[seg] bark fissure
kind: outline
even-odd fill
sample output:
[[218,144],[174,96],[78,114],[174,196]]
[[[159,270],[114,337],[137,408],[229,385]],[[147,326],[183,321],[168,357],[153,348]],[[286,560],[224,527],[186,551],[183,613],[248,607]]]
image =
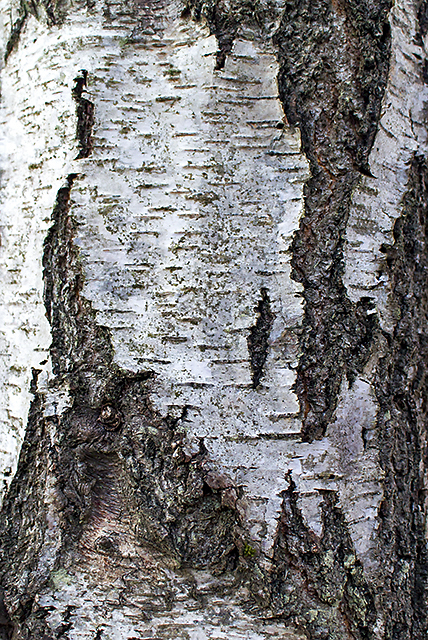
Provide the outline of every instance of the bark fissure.
[[216,55],[215,69],[220,71],[224,68],[227,56],[231,53],[235,39],[243,26],[249,26],[260,34],[266,33],[266,28],[276,16],[277,11],[273,3],[263,3],[256,0],[233,0],[233,2],[227,3],[209,0],[189,0],[183,13],[184,17],[191,16],[194,20],[199,21],[203,18],[207,21],[210,31],[216,37],[218,48]]
[[349,300],[343,281],[343,246],[352,193],[362,174],[371,176],[368,160],[380,117],[381,100],[385,90],[389,65],[390,37],[388,14],[391,3],[387,0],[373,5],[367,2],[317,0],[317,2],[287,2],[281,24],[275,38],[278,47],[280,68],[278,81],[280,97],[289,123],[300,126],[303,149],[309,159],[312,176],[305,186],[305,213],[292,245],[292,277],[304,286],[305,309],[296,390],[300,401],[303,420],[302,438],[309,441],[323,436],[335,410],[343,376],[347,376],[351,383],[369,358],[376,325],[369,298],[362,299],[357,306]]
[[8,492],[8,499],[4,501],[2,509],[2,528],[0,532],[0,591],[2,595],[3,621],[0,628],[7,640],[11,637],[18,626],[26,619],[33,607],[35,595],[44,584],[46,577],[43,573],[43,567],[38,566],[39,555],[42,549],[47,528],[46,514],[43,503],[43,491],[47,470],[51,461],[51,450],[42,416],[43,404],[42,397],[37,392],[38,371],[34,370],[31,389],[35,397],[30,408],[26,437],[21,449],[19,465]]
[[273,326],[274,318],[271,308],[269,295],[267,289],[261,288],[261,298],[256,308],[258,315],[255,325],[250,330],[247,340],[248,348],[250,356],[250,361],[252,373],[252,380],[253,388],[257,388],[260,382],[264,372],[264,366],[267,358],[269,346],[269,337]]
[[82,95],[87,86],[88,72],[82,68],[79,75],[74,79],[75,85],[72,91],[73,98],[76,103],[76,113],[77,119],[76,132],[76,136],[79,146],[79,153],[76,159],[87,158],[91,154],[93,145],[92,138],[92,131],[94,123],[94,103]]
[[386,258],[384,267],[390,278],[393,296],[399,317],[392,336],[387,335],[388,351],[379,363],[375,388],[380,407],[378,422],[380,461],[385,473],[384,498],[379,511],[381,525],[380,538],[383,551],[384,574],[383,605],[388,612],[387,637],[396,640],[406,637],[418,640],[426,637],[428,615],[427,608],[428,561],[426,535],[427,499],[427,425],[428,337],[427,333],[428,297],[426,278],[428,267],[428,166],[425,157],[415,156],[410,167],[408,190],[403,202],[403,213],[394,226],[394,244],[383,247]]
[[421,42],[426,35],[428,31],[428,4],[427,0],[419,0],[418,5],[417,13],[417,17],[419,26],[419,30],[416,37]]
[[298,506],[298,492],[289,474],[289,487],[283,494],[283,510],[280,518],[275,548],[271,607],[286,619],[294,618],[298,628],[303,628],[311,640],[368,640],[374,637],[373,629],[376,619],[374,597],[364,577],[363,569],[357,558],[344,516],[339,507],[336,492],[324,490],[322,508],[322,533],[319,537],[307,527]]
[[28,17],[28,11],[25,5],[21,3],[20,10],[20,15],[13,25],[11,31],[9,38],[6,44],[4,56],[4,60],[6,63],[10,55],[17,45],[19,41],[21,33],[25,25],[26,21]]

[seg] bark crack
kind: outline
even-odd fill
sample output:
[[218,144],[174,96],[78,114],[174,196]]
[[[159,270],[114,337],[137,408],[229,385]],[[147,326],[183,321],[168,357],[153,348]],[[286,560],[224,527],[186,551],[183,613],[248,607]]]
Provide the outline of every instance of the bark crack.
[[408,189],[403,201],[403,212],[394,225],[394,244],[382,247],[386,258],[384,267],[391,281],[393,297],[399,316],[393,336],[385,335],[388,345],[387,354],[380,360],[376,376],[375,389],[380,408],[378,422],[380,461],[385,473],[384,498],[379,510],[380,524],[380,537],[383,553],[383,603],[388,615],[386,635],[394,640],[410,637],[416,640],[426,638],[428,630],[428,555],[426,535],[428,504],[428,435],[427,430],[428,414],[428,292],[426,278],[428,267],[428,165],[425,157],[415,156],[410,167]]
[[76,136],[79,146],[79,153],[76,159],[87,158],[91,154],[93,145],[92,135],[92,131],[94,123],[94,103],[82,95],[87,88],[88,72],[83,68],[80,73],[74,80],[75,84],[72,91],[73,98],[76,103],[76,113],[77,119],[76,132]]
[[343,247],[352,193],[362,174],[371,175],[368,160],[379,122],[381,102],[388,76],[390,49],[390,31],[388,13],[391,3],[387,0],[375,4],[353,0],[318,0],[311,2],[305,0],[298,3],[287,1],[280,27],[274,39],[278,47],[280,68],[278,81],[280,97],[289,123],[300,126],[303,149],[310,163],[311,177],[305,186],[305,213],[292,245],[292,277],[304,286],[305,311],[301,341],[301,354],[297,374],[296,391],[299,397],[303,421],[302,438],[307,441],[322,438],[335,410],[343,376],[347,376],[350,384],[368,361],[376,328],[376,315],[369,313],[372,309],[369,298],[362,299],[357,306],[348,299],[343,280]]
[[249,354],[252,373],[252,379],[253,389],[257,388],[264,373],[264,366],[267,358],[269,346],[269,338],[273,325],[274,319],[274,315],[271,310],[269,294],[266,288],[261,288],[261,298],[255,310],[258,314],[256,323],[250,330],[247,340]]

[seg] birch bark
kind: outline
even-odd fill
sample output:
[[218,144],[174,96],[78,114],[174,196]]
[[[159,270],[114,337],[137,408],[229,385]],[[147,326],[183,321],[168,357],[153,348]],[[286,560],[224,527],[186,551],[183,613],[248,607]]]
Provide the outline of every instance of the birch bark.
[[2,0],[1,136],[2,368],[1,468],[3,487],[0,634],[12,639],[174,639],[425,639],[427,572],[426,536],[427,194],[426,132],[428,8],[424,2],[290,1],[247,3],[162,2],[11,5]]

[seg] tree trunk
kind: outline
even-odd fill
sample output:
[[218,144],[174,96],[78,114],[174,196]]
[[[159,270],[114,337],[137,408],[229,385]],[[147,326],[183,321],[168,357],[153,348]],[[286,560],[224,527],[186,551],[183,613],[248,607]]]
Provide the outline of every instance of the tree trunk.
[[0,534],[0,637],[16,640],[138,640],[150,639],[423,640],[427,633],[427,361],[428,175],[426,117],[428,5],[425,0],[390,0],[163,1],[25,2],[1,4],[3,52],[1,120],[2,278],[2,480],[5,487]]

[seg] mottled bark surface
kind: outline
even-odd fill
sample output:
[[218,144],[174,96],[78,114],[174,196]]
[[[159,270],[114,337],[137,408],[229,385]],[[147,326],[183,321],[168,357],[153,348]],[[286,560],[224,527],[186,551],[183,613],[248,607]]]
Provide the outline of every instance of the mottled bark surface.
[[[19,101],[19,65],[12,67],[15,55],[33,43],[70,28],[68,110],[75,140],[62,164],[43,248],[43,302],[50,329],[49,365],[43,359],[32,371],[32,401],[18,467],[2,506],[0,538],[0,637],[10,640],[260,639],[315,640],[422,640],[427,635],[427,446],[426,421],[428,206],[425,108],[415,97],[426,81],[426,2],[365,2],[322,0],[278,3],[214,2],[68,5],[48,2],[16,6],[4,47],[6,94]],[[400,84],[397,61],[403,50],[410,87],[408,107]],[[275,69],[273,51],[277,54],[279,102],[267,75]],[[358,251],[375,254],[371,270],[360,269]],[[27,171],[48,170],[44,157]],[[83,25],[89,29],[76,46],[76,31]],[[390,152],[393,164],[389,178],[383,171]],[[89,32],[92,18],[99,31]]]
[[426,334],[427,304],[426,278],[428,254],[427,182],[428,178],[426,158],[414,157],[410,167],[408,189],[403,202],[403,214],[394,225],[394,244],[383,247],[386,258],[385,268],[389,271],[395,301],[399,310],[399,318],[392,337],[387,336],[388,348],[380,362],[377,374],[377,393],[381,409],[379,413],[379,434],[382,466],[385,471],[385,497],[380,510],[380,533],[384,555],[383,566],[387,566],[384,605],[389,612],[387,632],[392,639],[409,635],[418,639],[426,633],[426,611],[428,580],[428,567],[425,514],[427,507],[426,474],[427,436],[426,432],[427,418],[427,338]]

